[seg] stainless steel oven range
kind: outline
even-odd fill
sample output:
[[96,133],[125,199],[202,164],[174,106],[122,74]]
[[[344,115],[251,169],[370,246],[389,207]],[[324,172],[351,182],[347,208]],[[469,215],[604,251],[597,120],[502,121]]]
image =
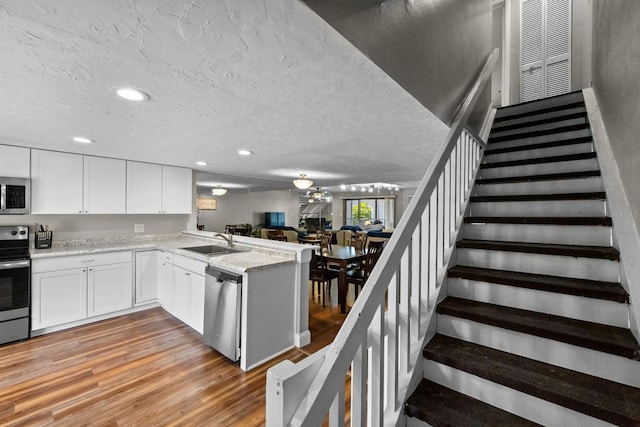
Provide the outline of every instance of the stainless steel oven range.
[[0,226],[0,344],[27,339],[30,335],[30,264],[29,241],[29,226]]

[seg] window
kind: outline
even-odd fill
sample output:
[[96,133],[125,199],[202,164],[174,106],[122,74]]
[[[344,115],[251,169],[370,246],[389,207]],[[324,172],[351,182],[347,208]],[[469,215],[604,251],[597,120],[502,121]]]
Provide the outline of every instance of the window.
[[394,228],[395,224],[395,198],[388,198],[371,198],[349,199],[344,200],[344,210],[345,225],[357,225],[364,229],[378,219],[382,224],[384,228]]

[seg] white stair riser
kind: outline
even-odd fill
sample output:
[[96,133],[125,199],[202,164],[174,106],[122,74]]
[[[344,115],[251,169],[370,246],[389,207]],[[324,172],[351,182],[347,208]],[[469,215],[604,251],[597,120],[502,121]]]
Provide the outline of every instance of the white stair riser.
[[486,179],[493,178],[504,178],[524,176],[563,173],[578,172],[595,170],[599,170],[599,166],[596,159],[586,159],[584,160],[576,160],[557,162],[500,167],[488,168],[480,169],[478,178]]
[[536,158],[556,156],[587,153],[595,151],[592,143],[581,143],[579,144],[574,144],[544,148],[518,151],[505,153],[491,154],[485,155],[483,162],[485,163],[522,160]]
[[556,201],[529,201],[507,202],[473,202],[470,206],[470,216],[529,216],[538,217],[561,216],[571,217],[582,216],[604,216],[606,212],[605,202],[602,200],[560,200]]
[[466,239],[537,243],[566,244],[607,246],[611,244],[611,228],[603,226],[583,226],[516,224],[494,224],[490,223],[484,224],[474,223],[472,224],[464,224],[462,236]]
[[548,123],[520,127],[516,129],[505,130],[501,131],[497,129],[491,132],[490,139],[499,137],[516,135],[528,132],[556,129],[563,127],[583,124],[587,123],[586,117],[580,117],[578,118],[574,118],[556,121]]
[[592,177],[594,178],[575,179],[513,183],[476,185],[474,188],[475,195],[480,196],[505,195],[553,194],[588,192],[597,192],[604,191],[604,186],[601,177]]
[[448,278],[448,295],[455,297],[549,314],[624,328],[629,327],[629,308],[628,304],[577,296],[485,282],[458,278]]
[[586,113],[586,107],[576,107],[578,108],[565,109],[548,113],[538,114],[534,114],[527,116],[515,119],[507,120],[502,121],[493,123],[492,129],[498,130],[505,127],[515,125],[520,125],[541,120],[549,119],[558,118],[578,113]]
[[640,369],[638,369],[638,361],[545,338],[480,323],[465,319],[439,314],[437,318],[437,329],[438,333],[478,344],[532,359],[636,387],[640,387]]
[[498,149],[510,147],[518,147],[541,143],[554,142],[577,138],[587,137],[591,136],[590,129],[583,129],[574,131],[557,133],[548,135],[544,135],[526,138],[522,138],[498,142],[489,142],[488,147],[491,149]]
[[424,377],[439,384],[474,398],[542,425],[570,427],[582,427],[587,426],[594,427],[613,426],[603,421],[513,389],[434,361],[425,359],[423,365]]
[[579,102],[585,102],[581,92],[578,92],[559,97],[548,98],[509,107],[508,108],[498,109],[496,113],[496,118],[501,118],[506,116],[517,115],[528,113],[535,113],[535,111],[540,110],[558,107]]
[[456,252],[457,264],[470,266],[550,275],[615,282],[619,282],[619,262],[599,259],[526,253],[464,248],[458,248]]

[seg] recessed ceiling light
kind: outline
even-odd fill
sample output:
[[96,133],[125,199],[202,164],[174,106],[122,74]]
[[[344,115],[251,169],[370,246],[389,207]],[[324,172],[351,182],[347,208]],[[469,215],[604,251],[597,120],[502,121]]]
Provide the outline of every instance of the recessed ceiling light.
[[249,155],[253,154],[253,152],[249,150],[243,149],[239,150],[238,149],[238,154],[245,156],[249,156]]
[[135,101],[141,101],[149,99],[149,95],[143,92],[136,89],[130,88],[120,88],[116,90],[117,95],[125,99]]
[[91,143],[95,142],[94,140],[89,138],[76,136],[77,137],[73,137],[73,139],[75,142],[88,144]]
[[208,164],[207,162],[203,161],[197,161],[196,164],[200,166],[207,166]]

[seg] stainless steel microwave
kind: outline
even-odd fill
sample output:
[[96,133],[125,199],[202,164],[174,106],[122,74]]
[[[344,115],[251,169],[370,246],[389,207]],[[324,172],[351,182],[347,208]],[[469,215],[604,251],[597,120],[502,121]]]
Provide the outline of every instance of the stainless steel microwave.
[[27,178],[18,178],[0,177],[0,215],[17,214],[30,214],[30,180]]

